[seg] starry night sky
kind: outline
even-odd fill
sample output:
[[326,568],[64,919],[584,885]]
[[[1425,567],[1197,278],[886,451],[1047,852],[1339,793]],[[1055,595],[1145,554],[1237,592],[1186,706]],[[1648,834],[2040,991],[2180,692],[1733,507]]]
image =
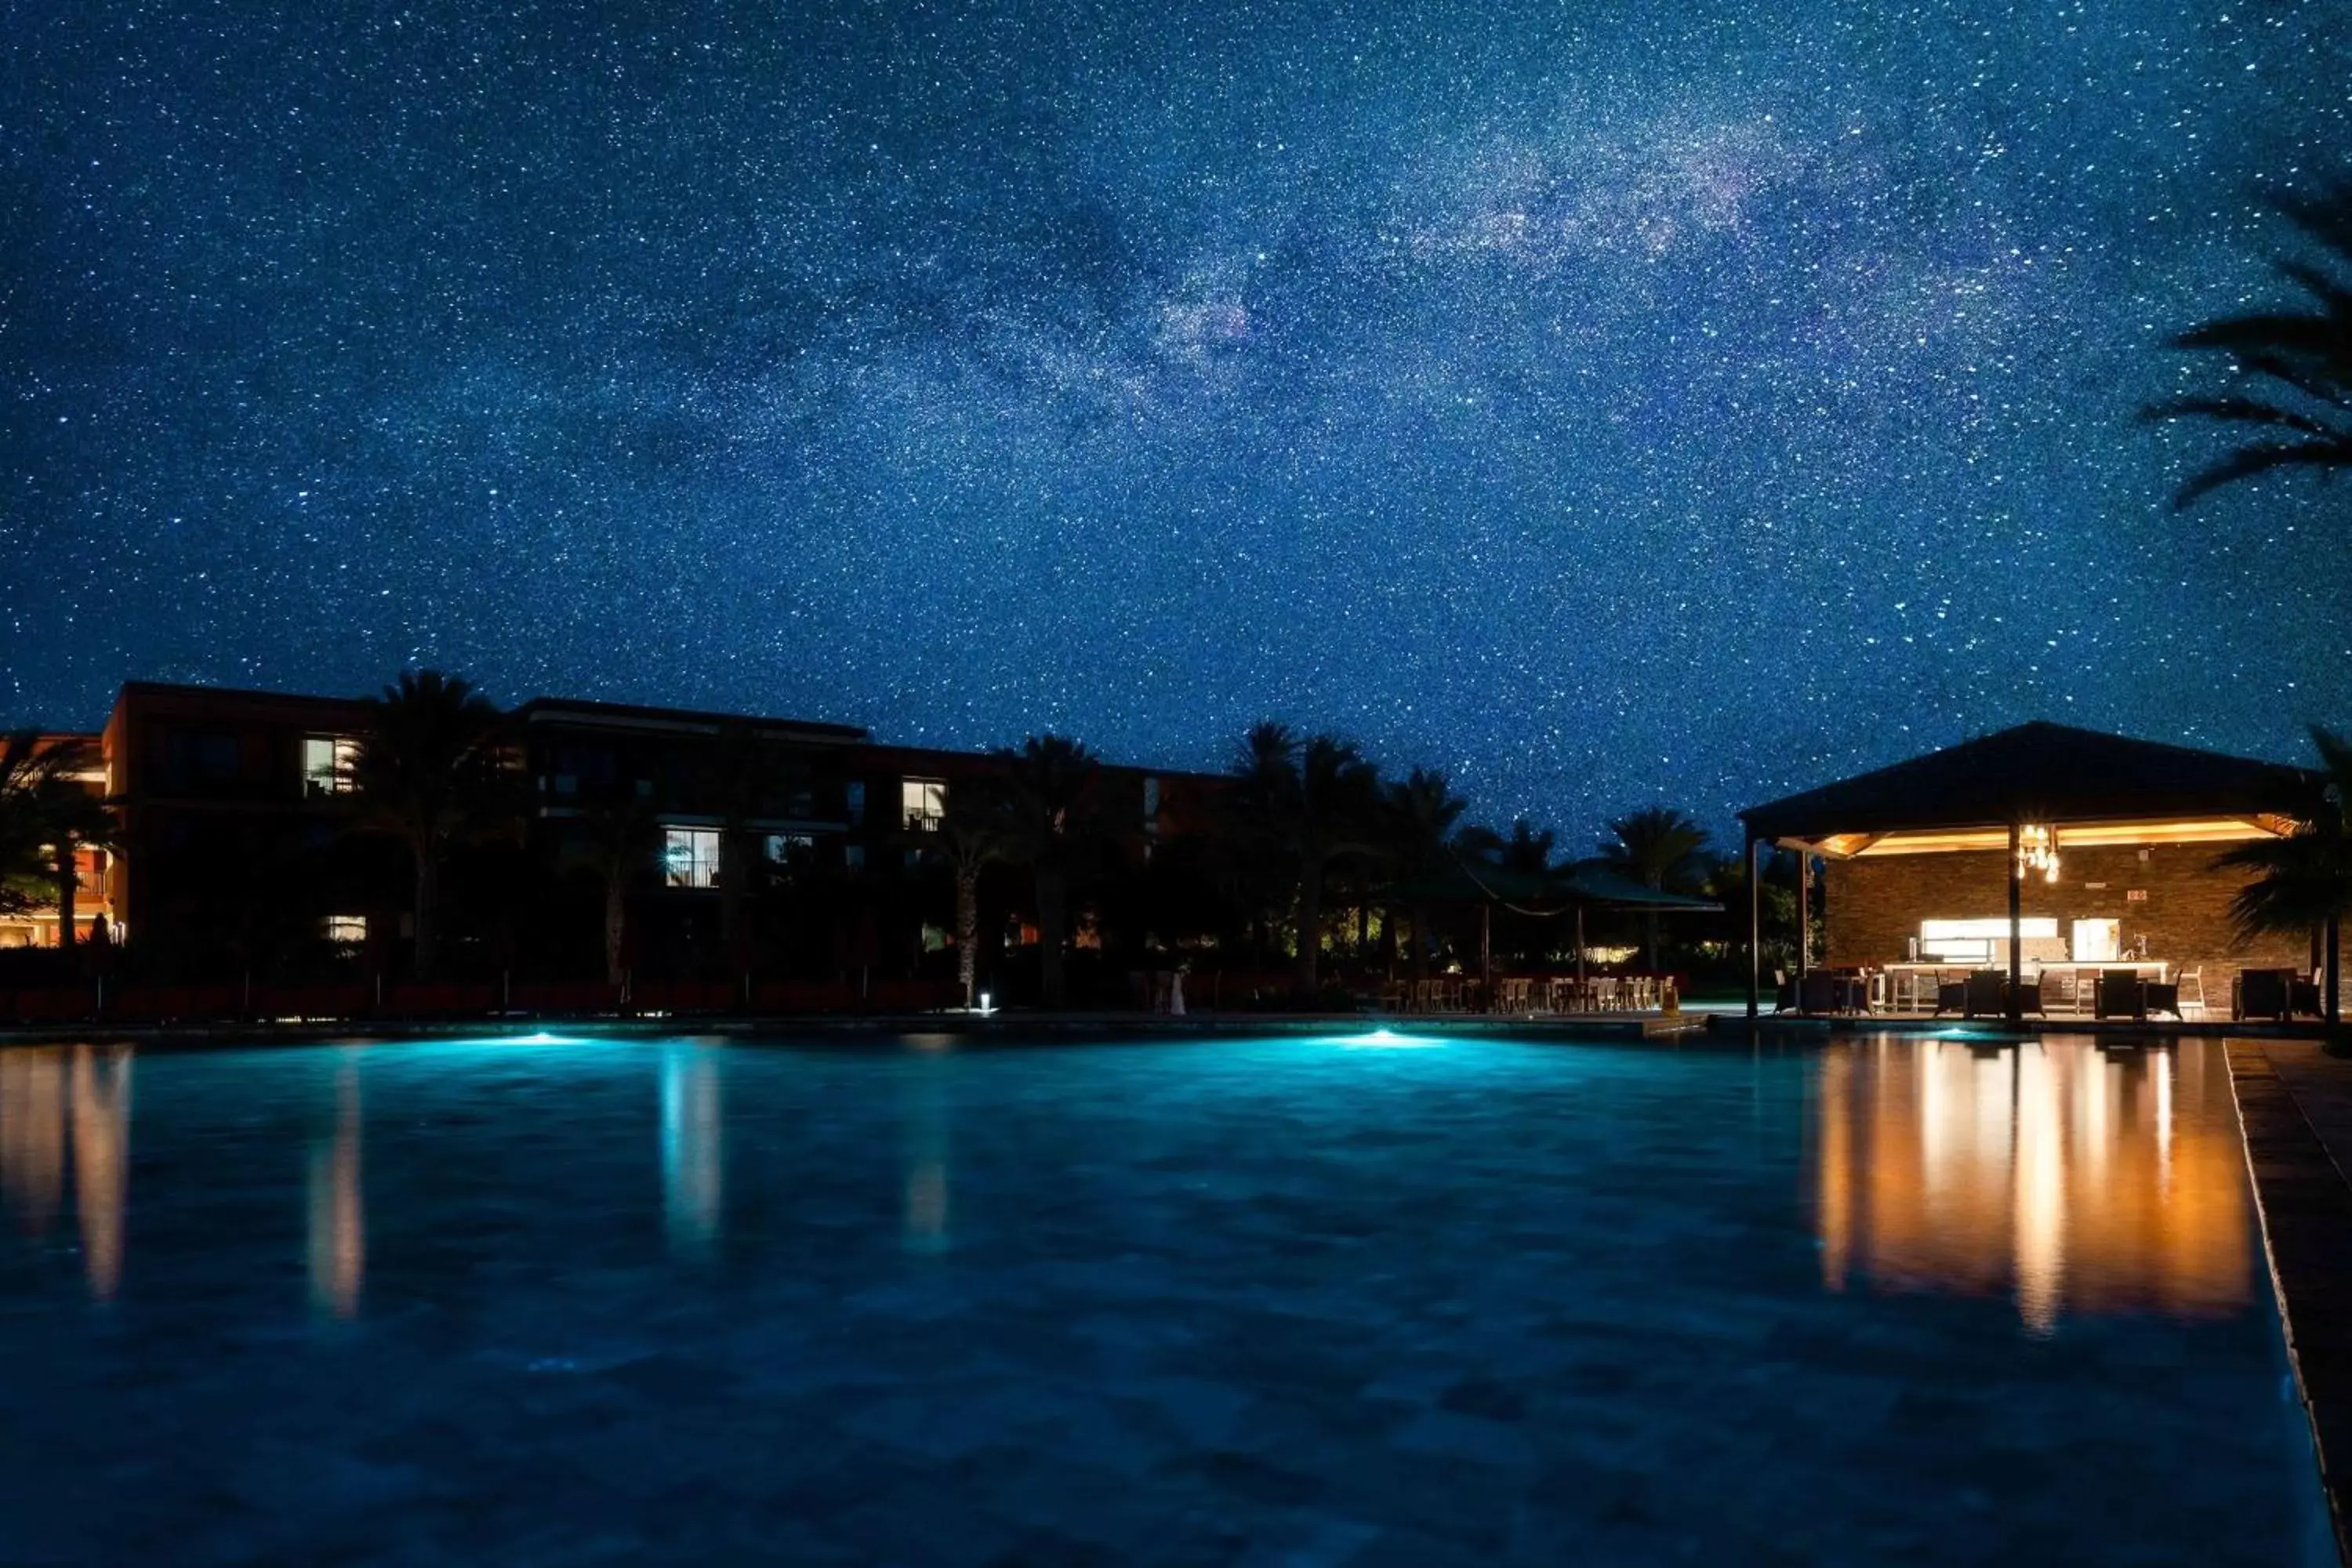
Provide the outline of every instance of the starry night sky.
[[2306,720],[2352,723],[2351,491],[2281,479],[2171,514],[2168,492],[2217,437],[2134,420],[2145,402],[2211,376],[2161,342],[2200,318],[2282,296],[2265,264],[2287,237],[2264,201],[2352,165],[2352,0],[1934,0],[1906,5],[1758,0],[1353,0],[443,5],[0,0],[0,703],[8,721],[93,726],[126,677],[358,692],[413,659],[470,672],[504,701],[545,692],[842,719],[905,742],[982,746],[1058,727],[1120,760],[1217,767],[1257,717],[1345,730],[1386,762],[1449,767],[1488,817],[1527,812],[1581,840],[1611,811],[1662,799],[1722,826],[1736,806],[2033,716],[2293,758]]

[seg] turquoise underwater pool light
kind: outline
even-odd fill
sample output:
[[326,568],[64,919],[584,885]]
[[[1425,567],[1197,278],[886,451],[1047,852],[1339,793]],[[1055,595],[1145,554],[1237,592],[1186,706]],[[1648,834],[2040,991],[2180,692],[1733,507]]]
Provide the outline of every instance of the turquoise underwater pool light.
[[1443,1043],[1435,1038],[1402,1035],[1382,1027],[1360,1036],[1343,1037],[1339,1043],[1350,1048],[1432,1048]]

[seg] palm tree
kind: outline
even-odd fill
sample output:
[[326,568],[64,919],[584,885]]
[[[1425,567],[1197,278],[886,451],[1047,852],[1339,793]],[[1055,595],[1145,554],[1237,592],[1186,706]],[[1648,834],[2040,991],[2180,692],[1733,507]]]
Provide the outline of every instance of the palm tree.
[[2330,270],[2292,258],[2277,259],[2275,269],[2309,297],[2303,308],[2223,317],[2175,337],[2172,346],[2193,351],[2217,351],[2230,360],[2229,377],[2219,394],[2175,399],[2145,411],[2149,418],[2207,418],[2244,432],[2244,443],[2192,476],[2175,494],[2175,510],[2184,509],[2216,489],[2277,469],[2305,467],[2327,475],[2352,468],[2352,180],[2328,186],[2320,196],[2282,202],[2284,215],[2326,253]]
[[2326,782],[2318,809],[2290,836],[2249,841],[2218,858],[2216,867],[2250,870],[2257,874],[2232,899],[2231,912],[2241,934],[2327,932],[2328,1012],[2334,1017],[2337,986],[2336,935],[2342,916],[2352,910],[2352,742],[2315,725],[2310,731]]
[[1537,829],[1525,818],[1515,819],[1510,836],[1507,837],[1481,826],[1465,828],[1456,838],[1461,848],[1491,861],[1498,868],[1540,879],[1553,873],[1554,832],[1549,829]]
[[1443,865],[1448,844],[1467,807],[1467,801],[1453,793],[1444,772],[1415,767],[1405,780],[1389,782],[1383,793],[1383,822],[1380,838],[1395,880],[1411,892],[1410,910],[1412,936],[1412,965],[1415,978],[1425,977],[1430,952],[1425,889],[1427,881]]
[[[1758,889],[1759,935],[1768,955],[1793,947],[1793,937],[1798,929],[1798,871],[1796,857],[1790,850],[1775,847],[1765,857]],[[1720,905],[1723,913],[1709,920],[1728,946],[1745,950],[1750,858],[1747,854],[1709,854],[1696,890]],[[1769,964],[1785,961],[1774,955],[1762,961]]]
[[58,763],[35,730],[18,730],[0,738],[0,912],[21,913],[47,901],[42,895],[47,889],[51,873],[45,802]]
[[1297,785],[1297,758],[1301,740],[1289,727],[1269,720],[1254,725],[1245,734],[1232,768],[1234,785],[1218,798],[1238,890],[1249,908],[1255,957],[1263,963],[1273,927],[1296,903],[1297,879],[1290,858]]
[[723,727],[711,760],[713,794],[720,819],[719,882],[721,942],[730,963],[743,967],[742,914],[746,900],[764,879],[766,858],[751,826],[776,793],[781,773],[775,754],[748,724],[737,722]]
[[1303,999],[1318,994],[1326,873],[1334,862],[1371,851],[1373,812],[1380,795],[1377,770],[1352,743],[1328,733],[1310,736],[1300,750],[1298,763],[1299,955],[1295,986]]
[[1300,739],[1286,726],[1267,721],[1248,732],[1235,767],[1234,804],[1243,815],[1244,832],[1278,856],[1296,881],[1297,947],[1294,989],[1302,1001],[1318,994],[1325,874],[1336,860],[1373,851],[1374,809],[1380,798],[1378,773],[1353,744],[1327,732]]
[[93,748],[85,741],[76,740],[53,746],[43,755],[43,775],[37,789],[37,811],[49,852],[48,877],[58,915],[58,945],[68,949],[75,945],[79,875],[79,854],[85,847],[107,848],[114,845],[116,826],[114,812],[102,795],[91,794],[79,776],[90,763]]
[[[1517,818],[1507,837],[1484,826],[1466,826],[1456,835],[1454,846],[1456,855],[1481,862],[1493,872],[1499,886],[1490,886],[1486,878],[1472,875],[1485,900],[1483,920],[1493,921],[1496,903],[1503,904],[1505,950],[1525,952],[1529,939],[1540,933],[1542,916],[1512,901],[1518,899],[1553,902],[1553,877],[1561,868],[1554,863],[1555,835],[1551,829],[1538,829],[1526,818]],[[1487,946],[1493,935],[1491,923],[1482,947]]]
[[655,854],[660,841],[660,827],[651,803],[628,789],[592,801],[583,811],[590,853],[603,889],[603,935],[607,984],[616,986],[624,984],[627,901],[631,886]]
[[1008,856],[1030,866],[1034,880],[1040,942],[1041,1002],[1048,1009],[1065,1005],[1064,948],[1067,934],[1068,888],[1094,838],[1090,808],[1098,760],[1084,744],[1066,737],[1047,734],[1028,739],[1021,748],[1000,752],[1008,767],[1004,830]]
[[[1610,824],[1611,837],[1600,841],[1601,859],[1611,868],[1655,890],[1690,891],[1707,868],[1705,854],[1708,839],[1707,832],[1682,812],[1654,805],[1635,811]],[[1654,972],[1659,964],[1660,918],[1654,910],[1646,918],[1647,966]]]
[[58,910],[59,947],[72,948],[77,935],[79,850],[110,846],[116,830],[113,813],[104,797],[91,794],[79,776],[90,763],[90,743],[77,738],[45,744],[37,731],[13,731],[0,741],[0,908],[16,912],[47,902]]
[[497,742],[504,729],[501,713],[465,679],[426,669],[404,672],[374,700],[351,770],[355,795],[377,826],[404,839],[414,859],[415,878],[413,973],[419,981],[431,978],[436,949],[441,857],[457,838],[478,828],[489,814],[497,784]]
[[1002,791],[988,788],[982,780],[957,783],[950,789],[940,829],[953,872],[956,900],[955,923],[959,973],[967,1011],[976,1005],[979,926],[979,883],[988,865],[1012,858],[1015,847],[1010,808]]

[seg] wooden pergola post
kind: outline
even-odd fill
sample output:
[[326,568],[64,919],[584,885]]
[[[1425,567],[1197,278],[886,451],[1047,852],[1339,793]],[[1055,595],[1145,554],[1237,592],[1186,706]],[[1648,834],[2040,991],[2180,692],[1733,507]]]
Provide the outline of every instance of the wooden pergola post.
[[2323,1013],[2330,1025],[2341,1023],[2340,996],[2340,982],[2341,918],[2339,914],[2330,914],[2324,928],[2324,986]]
[[1811,965],[1810,942],[1811,912],[1812,900],[1812,856],[1809,847],[1800,847],[1799,854],[1798,939],[1795,951],[1793,991],[1797,1010],[1801,1016],[1805,1011],[1805,983]]
[[1583,1006],[1583,999],[1588,995],[1585,921],[1585,906],[1580,899],[1575,906],[1576,981],[1577,995],[1580,1006]]
[[2008,924],[2009,942],[2008,982],[2004,1010],[2008,1025],[2013,1029],[2021,1029],[2023,1017],[2021,990],[2021,877],[2019,863],[2021,846],[2021,825],[2012,818],[2008,832],[2008,860],[2005,869],[2008,885]]
[[1751,832],[1748,837],[1746,847],[1748,902],[1748,976],[1747,1005],[1748,1016],[1752,1023],[1759,1016],[1760,960],[1760,868],[1759,850],[1762,841]]
[[1488,1011],[1493,1009],[1493,986],[1491,937],[1491,915],[1493,901],[1491,895],[1481,901],[1480,984],[1485,992]]

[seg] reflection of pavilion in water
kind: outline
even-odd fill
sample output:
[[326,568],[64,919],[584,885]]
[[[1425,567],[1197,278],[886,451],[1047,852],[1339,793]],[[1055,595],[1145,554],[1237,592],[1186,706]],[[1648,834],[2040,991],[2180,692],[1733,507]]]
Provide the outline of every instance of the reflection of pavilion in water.
[[2250,1221],[2226,1059],[2199,1040],[2168,1049],[2103,1052],[2086,1041],[2052,1040],[1991,1047],[1930,1039],[1883,1039],[1829,1047],[1816,1063],[1818,1094],[1810,1138],[1824,1282],[1835,1290],[1857,1275],[1881,1289],[2014,1290],[2026,1325],[2046,1332],[2063,1313],[2155,1309],[2182,1314],[2219,1314],[2240,1310],[2250,1297]]
[[37,1238],[46,1236],[61,1211],[69,1157],[85,1275],[93,1299],[111,1299],[121,1282],[124,1252],[123,1218],[127,1193],[132,1058],[129,1048],[79,1047],[0,1049],[0,1191],[21,1229]]

